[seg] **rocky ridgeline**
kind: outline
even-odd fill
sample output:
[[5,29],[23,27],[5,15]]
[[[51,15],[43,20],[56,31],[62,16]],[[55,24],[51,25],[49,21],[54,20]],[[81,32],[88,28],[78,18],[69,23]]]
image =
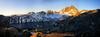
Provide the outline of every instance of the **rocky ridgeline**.
[[49,14],[43,11],[39,12],[36,13],[32,12],[31,12],[27,14],[18,16],[17,15],[11,16],[10,21],[10,23],[22,23],[33,22],[46,21],[56,21],[63,20],[69,16],[65,15],[55,14]]
[[43,11],[36,13],[32,12],[27,14],[18,16],[16,15],[17,16],[13,15],[15,16],[10,16],[10,18],[9,22],[10,26],[11,26],[21,29],[31,29],[36,28],[34,29],[39,28],[47,29],[45,28],[49,29],[54,27],[55,26],[59,27],[58,26],[58,25],[61,26],[59,25],[60,21],[66,20],[68,17],[67,15],[53,14],[49,14]]

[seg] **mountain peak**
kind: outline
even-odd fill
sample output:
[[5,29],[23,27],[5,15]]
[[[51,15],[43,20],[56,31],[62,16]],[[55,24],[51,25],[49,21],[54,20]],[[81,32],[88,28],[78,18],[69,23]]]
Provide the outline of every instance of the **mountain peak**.
[[61,10],[60,13],[61,14],[66,14],[70,16],[77,16],[81,13],[79,13],[77,8],[74,6],[71,6],[67,7]]

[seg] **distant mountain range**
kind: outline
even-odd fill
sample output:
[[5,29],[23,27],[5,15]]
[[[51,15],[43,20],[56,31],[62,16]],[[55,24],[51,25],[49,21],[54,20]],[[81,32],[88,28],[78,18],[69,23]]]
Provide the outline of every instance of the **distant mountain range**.
[[[55,24],[59,24],[57,22],[59,22],[60,23],[60,21],[62,21],[62,23],[64,23],[65,19],[67,23],[67,21],[69,22],[68,20],[69,20],[69,18],[71,19],[70,17],[77,17],[77,16],[81,16],[82,14],[84,14],[84,13],[96,13],[96,10],[81,10],[80,11],[77,8],[73,6],[67,7],[59,11],[52,11],[52,10],[49,10],[47,12],[41,11],[41,12],[37,12],[36,14],[35,12],[30,12],[28,14],[24,14],[24,15],[12,15],[12,16],[6,16],[9,17],[9,24],[10,24],[10,26],[13,26],[18,28],[25,28],[26,25],[24,25],[25,23],[32,23],[32,26],[31,25],[28,25],[28,26],[31,26],[31,28],[34,28],[32,27],[34,24],[37,24],[37,25],[35,25],[34,27],[37,27],[37,25],[39,25],[39,23],[36,23],[36,22],[44,22],[45,23],[45,22],[53,22],[53,23],[55,25]],[[21,24],[23,24],[22,26]],[[52,23],[51,24],[52,25]],[[16,25],[16,24],[18,24]],[[28,28],[26,27],[26,28]],[[30,27],[29,28],[30,28]]]
[[[40,12],[34,13],[36,12],[29,12],[28,14],[20,15],[6,16],[0,15],[0,28],[5,27],[13,27],[19,30],[28,29],[36,31],[47,32],[45,33],[52,32],[74,32],[79,35],[84,33],[88,33],[92,35],[88,35],[92,37],[95,36],[99,36],[100,33],[100,22],[99,24],[100,20],[100,9],[92,10],[80,10],[80,11],[76,8],[73,6],[70,7],[66,7],[68,8],[62,9],[63,10],[56,12],[58,11],[54,11],[50,10],[47,12],[42,11]],[[99,34],[97,34],[98,32]]]

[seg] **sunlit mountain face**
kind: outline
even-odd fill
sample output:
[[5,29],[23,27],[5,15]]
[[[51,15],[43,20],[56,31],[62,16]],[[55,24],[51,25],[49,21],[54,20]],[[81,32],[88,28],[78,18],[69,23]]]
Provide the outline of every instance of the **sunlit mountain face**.
[[61,10],[60,13],[61,14],[65,14],[71,16],[76,16],[80,15],[80,13],[77,8],[73,7],[75,6],[69,6],[71,7],[67,7]]
[[58,13],[62,14],[65,14],[71,16],[78,16],[83,13],[87,12],[91,12],[95,13],[97,11],[95,10],[79,10],[74,6],[71,6],[67,7],[63,9]]
[[97,11],[95,10],[79,10],[74,6],[68,6],[70,7],[66,7],[61,10],[57,11],[48,10],[48,13],[51,14],[55,13],[56,14],[66,15],[71,16],[78,16],[83,13],[88,12],[95,13]]

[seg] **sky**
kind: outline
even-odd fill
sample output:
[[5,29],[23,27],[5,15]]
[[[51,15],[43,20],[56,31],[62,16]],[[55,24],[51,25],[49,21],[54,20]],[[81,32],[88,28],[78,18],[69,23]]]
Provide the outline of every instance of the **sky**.
[[100,10],[100,3],[99,5],[100,0],[0,0],[0,15],[3,15],[7,16],[17,14],[25,14],[29,12],[36,12],[43,11],[52,10],[57,11],[69,6],[73,5],[80,10],[84,10],[85,8],[85,10],[98,9],[99,8]]

